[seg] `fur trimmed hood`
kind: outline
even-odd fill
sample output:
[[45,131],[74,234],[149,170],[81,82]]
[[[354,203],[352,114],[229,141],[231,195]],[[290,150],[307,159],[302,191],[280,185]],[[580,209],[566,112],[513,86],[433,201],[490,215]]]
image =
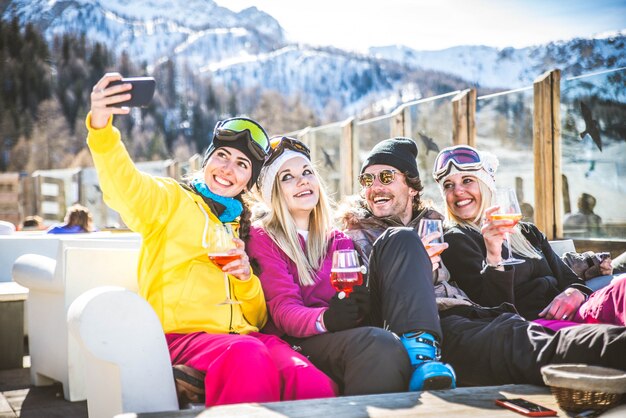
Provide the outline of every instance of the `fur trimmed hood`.
[[352,195],[344,199],[337,211],[337,220],[340,225],[340,229],[347,230],[361,230],[380,229],[384,230],[390,227],[400,227],[404,226],[417,228],[420,219],[424,218],[444,220],[444,216],[435,210],[430,208],[425,208],[416,213],[408,224],[404,225],[398,217],[387,217],[381,218],[375,217],[367,207],[365,199],[357,195]]

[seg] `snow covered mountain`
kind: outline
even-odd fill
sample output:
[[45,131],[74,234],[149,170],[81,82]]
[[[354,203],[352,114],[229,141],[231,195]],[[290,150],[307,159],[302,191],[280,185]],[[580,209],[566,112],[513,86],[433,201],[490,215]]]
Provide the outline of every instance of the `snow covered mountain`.
[[460,46],[437,51],[417,51],[404,46],[392,46],[371,48],[370,53],[376,57],[402,62],[409,66],[425,68],[455,74],[478,86],[496,88],[514,88],[531,85],[535,78],[549,69],[559,68],[565,77],[576,76],[597,70],[622,67],[626,66],[626,30],[617,33],[607,34],[596,39],[576,39],[517,49],[513,48],[500,49],[484,46]]
[[236,13],[207,0],[13,0],[0,3],[0,14],[7,20],[17,16],[21,23],[32,22],[51,41],[54,35],[67,32],[85,33],[88,39],[102,42],[119,55],[125,49],[135,63],[147,62],[149,70],[167,58],[173,58],[177,64],[197,69],[198,73],[211,76],[214,81],[245,88],[270,88],[287,95],[298,95],[310,106],[321,113],[330,101],[336,101],[347,117],[384,98],[396,97],[386,102],[392,107],[400,102],[472,86],[502,88],[513,88],[531,84],[533,79],[548,69],[561,68],[565,76],[586,73],[594,70],[626,66],[624,33],[602,39],[581,39],[521,49],[506,48],[501,50],[482,46],[455,47],[441,51],[415,51],[403,46],[372,48],[368,56],[331,48],[317,48],[287,42],[282,28],[274,18],[253,7]]
[[66,33],[84,33],[88,39],[105,43],[113,52],[120,53],[125,49],[136,62],[146,61],[151,67],[166,57],[183,57],[192,64],[202,65],[212,62],[217,62],[241,55],[254,55],[285,46],[283,30],[275,19],[253,7],[236,13],[218,6],[211,0],[187,0],[183,1],[155,0],[17,0],[10,2],[2,12],[3,18],[8,20],[17,15],[21,23],[31,22],[51,41],[54,35]]

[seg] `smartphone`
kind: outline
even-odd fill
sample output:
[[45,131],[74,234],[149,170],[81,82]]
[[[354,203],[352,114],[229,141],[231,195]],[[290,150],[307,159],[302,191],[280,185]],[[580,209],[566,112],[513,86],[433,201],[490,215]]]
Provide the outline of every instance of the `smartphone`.
[[557,412],[542,406],[521,398],[515,398],[513,399],[498,399],[495,401],[496,405],[512,410],[526,416],[534,417],[557,416]]
[[109,105],[111,107],[146,107],[150,102],[154,94],[156,85],[154,77],[129,77],[110,82],[108,86],[112,86],[129,83],[133,85],[132,90],[121,93],[122,94],[131,93],[131,99],[123,102]]

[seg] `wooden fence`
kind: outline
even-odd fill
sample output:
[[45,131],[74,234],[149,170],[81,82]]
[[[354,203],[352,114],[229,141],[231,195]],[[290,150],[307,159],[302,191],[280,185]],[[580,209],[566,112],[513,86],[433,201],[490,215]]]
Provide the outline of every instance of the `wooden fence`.
[[11,222],[17,225],[20,220],[20,209],[19,200],[20,190],[19,173],[0,173],[0,219]]
[[[469,89],[420,100],[402,105],[389,114],[368,120],[349,119],[328,125],[307,128],[288,134],[298,137],[311,147],[313,161],[322,162],[320,170],[336,200],[359,191],[357,178],[362,161],[368,150],[379,141],[392,136],[405,136],[415,138],[420,148],[418,163],[425,189],[431,193],[437,189],[429,174],[438,147],[459,144],[477,145],[477,98],[476,89]],[[532,148],[528,159],[533,158],[530,173],[516,173],[514,181],[519,196],[523,198],[523,186],[525,178],[534,179],[533,186],[527,193],[534,192],[533,222],[551,239],[563,238],[563,207],[568,213],[571,207],[567,183],[564,187],[561,163],[561,75],[559,70],[552,70],[538,77],[533,84],[531,103],[527,106],[532,108]],[[36,181],[25,179],[20,180],[21,188],[16,185],[16,174],[5,174],[6,186],[0,185],[0,217],[14,221],[19,219],[20,213],[24,215],[34,214],[29,209],[49,220],[61,220],[67,200],[67,192],[61,182],[51,179],[42,171],[40,178]],[[178,179],[186,173],[200,168],[201,156],[197,155],[187,162],[168,162],[164,174]],[[91,196],[88,200],[84,187],[80,186],[79,202],[89,206],[100,198]],[[428,134],[435,130],[440,143],[430,148]],[[55,184],[59,193],[55,197],[43,191]],[[18,207],[15,193],[19,188],[23,208]],[[45,210],[55,204],[59,209],[53,213]],[[418,141],[417,137],[422,137],[423,145]]]

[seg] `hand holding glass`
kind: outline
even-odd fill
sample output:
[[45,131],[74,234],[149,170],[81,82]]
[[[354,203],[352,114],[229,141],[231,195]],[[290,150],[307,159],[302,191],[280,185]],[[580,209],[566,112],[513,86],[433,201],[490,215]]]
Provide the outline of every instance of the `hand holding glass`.
[[358,256],[356,250],[336,250],[333,254],[333,259],[330,280],[331,280],[331,284],[337,292],[343,292],[347,298],[352,293],[354,286],[361,285],[363,282],[362,268],[359,264]]
[[[240,257],[237,255],[229,255],[228,251],[236,248],[235,242],[233,241],[234,235],[231,224],[213,224],[211,228],[211,232],[214,243],[212,250],[208,255],[211,260],[221,268]],[[226,299],[217,305],[232,304],[241,304],[241,302],[232,299],[230,293],[230,285],[227,272],[223,272],[226,295]]]
[[[501,188],[496,191],[496,203],[499,207],[496,213],[492,214],[492,220],[509,220],[514,222],[513,227],[521,220],[522,216],[521,211],[516,194],[514,189],[510,188]],[[510,265],[523,263],[525,260],[518,259],[512,256],[509,233],[505,232],[505,238],[508,254],[508,258],[502,261],[501,264],[506,265]]]
[[432,248],[436,251],[430,255],[433,257],[439,255],[444,251],[445,247],[443,237],[443,232],[442,221],[438,219],[421,219],[418,226],[418,234],[421,239],[434,232],[438,232],[438,236],[430,240],[429,242],[425,244],[425,248],[428,250]]

